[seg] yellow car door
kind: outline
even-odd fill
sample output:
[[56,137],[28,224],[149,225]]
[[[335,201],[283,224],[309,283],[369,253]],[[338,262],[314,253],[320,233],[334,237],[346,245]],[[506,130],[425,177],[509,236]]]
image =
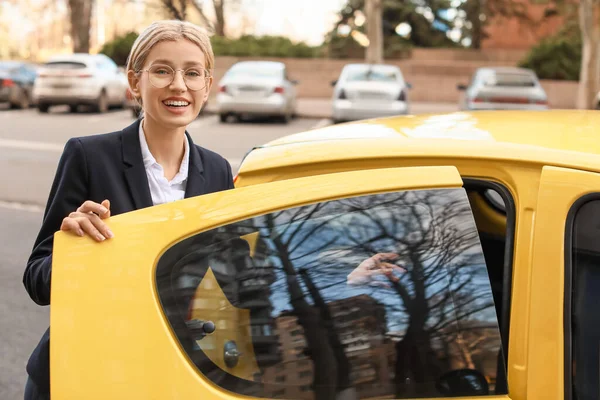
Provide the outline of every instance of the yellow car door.
[[474,220],[458,169],[449,166],[378,169],[312,176],[245,187],[144,209],[110,218],[107,222],[116,237],[103,243],[58,232],[54,240],[51,305],[51,393],[53,399],[194,399],[273,398],[298,399],[429,398],[481,396],[506,399],[506,367],[491,289]]
[[598,311],[600,284],[596,270],[600,272],[600,174],[591,172],[554,167],[544,167],[541,177],[535,223],[531,278],[531,306],[529,310],[529,343],[528,366],[519,380],[526,381],[527,398],[537,398],[536,393],[545,393],[545,399],[589,399],[598,397],[600,352],[600,323]]

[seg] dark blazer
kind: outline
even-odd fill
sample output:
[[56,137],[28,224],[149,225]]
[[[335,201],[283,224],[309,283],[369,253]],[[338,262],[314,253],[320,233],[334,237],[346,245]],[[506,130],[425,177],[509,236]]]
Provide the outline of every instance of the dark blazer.
[[[139,129],[140,119],[121,131],[105,134],[70,139],[66,144],[58,166],[45,211],[42,226],[25,269],[23,280],[26,289],[32,299],[39,305],[49,305],[51,281],[53,238],[55,232],[59,230],[63,219],[78,208],[84,201],[89,200],[99,203],[105,199],[110,200],[110,210],[112,216],[153,205],[139,141]],[[234,188],[230,164],[218,154],[193,144],[191,137],[186,133],[190,143],[189,162],[189,170],[185,194],[186,198]],[[28,374],[42,392],[49,393],[50,382],[49,373],[49,327],[26,364]]]

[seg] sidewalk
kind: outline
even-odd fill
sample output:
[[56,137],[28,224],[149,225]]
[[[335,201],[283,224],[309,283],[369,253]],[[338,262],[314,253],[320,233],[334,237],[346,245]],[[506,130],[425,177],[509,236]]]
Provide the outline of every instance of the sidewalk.
[[[298,98],[297,103],[297,117],[304,118],[327,119],[331,117],[331,99],[325,98]],[[411,114],[436,113],[445,113],[458,111],[458,104],[452,103],[430,103],[410,102],[410,108]],[[205,110],[206,113],[212,114],[216,113],[216,99],[211,98]]]

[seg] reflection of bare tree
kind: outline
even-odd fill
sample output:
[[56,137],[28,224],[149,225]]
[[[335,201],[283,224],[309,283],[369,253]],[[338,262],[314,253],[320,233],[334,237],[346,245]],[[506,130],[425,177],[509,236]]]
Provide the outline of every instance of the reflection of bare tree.
[[[328,302],[364,293],[384,303],[389,324],[399,332],[400,340],[396,341],[395,374],[396,397],[437,395],[434,382],[443,374],[452,368],[478,366],[477,359],[490,359],[490,354],[500,349],[498,331],[490,328],[482,339],[467,331],[477,324],[495,325],[493,300],[476,228],[465,193],[461,188],[376,195],[341,200],[287,210],[256,219],[254,229],[262,230],[261,236],[280,269],[277,279],[270,288],[276,296],[284,294],[304,331],[309,354],[314,363],[314,392],[317,399],[332,398],[343,389],[352,385],[350,374],[351,367],[335,329]],[[383,252],[396,253],[406,272],[376,288],[346,285],[346,277],[362,260]],[[485,343],[484,349],[477,347],[480,342]]]
[[[396,379],[398,397],[409,395],[428,395],[421,390],[430,390],[426,383],[435,381],[439,374],[448,368],[437,355],[432,346],[432,340],[450,329],[459,330],[459,322],[471,315],[494,306],[490,296],[482,298],[477,294],[490,292],[487,286],[474,284],[475,276],[468,267],[481,262],[481,251],[476,251],[479,243],[477,233],[473,226],[469,205],[463,196],[450,196],[447,191],[425,191],[396,194],[393,200],[393,212],[375,212],[371,209],[366,209],[361,202],[353,199],[347,201],[350,206],[369,222],[358,225],[348,232],[355,246],[372,255],[380,251],[381,242],[387,242],[405,263],[406,271],[398,282],[389,281],[403,304],[407,327],[402,339],[397,344]],[[373,238],[368,241],[363,240],[367,236]],[[412,381],[416,385],[405,385]]]
[[333,318],[327,305],[319,291],[315,285],[306,269],[301,269],[300,274],[313,300],[321,315],[321,324],[325,327],[327,334],[327,338],[334,354],[337,367],[337,386],[339,392],[352,386],[350,379],[351,368],[342,343],[339,338],[337,331],[333,323]]
[[[296,237],[310,218],[303,218],[299,225],[289,224],[283,232],[278,233],[275,228],[275,221],[278,216],[267,215],[265,221],[271,235],[271,239],[286,276],[287,287],[293,311],[304,330],[309,355],[314,365],[313,387],[316,400],[327,400],[335,398],[336,388],[329,383],[337,381],[337,368],[334,351],[327,341],[321,339],[328,335],[325,325],[321,324],[321,317],[318,310],[311,306],[306,300],[299,282],[291,255],[293,251],[290,247]],[[315,213],[319,207],[318,205],[311,211]],[[302,208],[297,212],[300,214],[306,211]]]

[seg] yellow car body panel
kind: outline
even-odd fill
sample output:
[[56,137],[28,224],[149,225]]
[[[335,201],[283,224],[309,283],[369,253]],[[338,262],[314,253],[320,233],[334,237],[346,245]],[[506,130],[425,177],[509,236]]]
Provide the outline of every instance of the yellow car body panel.
[[[167,248],[196,233],[276,210],[333,199],[398,190],[460,187],[469,180],[498,183],[508,190],[513,201],[514,225],[477,192],[468,195],[479,230],[496,237],[513,228],[510,322],[507,365],[509,396],[487,396],[482,398],[524,400],[563,399],[566,392],[564,357],[565,220],[574,201],[588,193],[600,193],[600,113],[592,111],[481,112],[389,118],[332,126],[282,138],[251,151],[242,162],[233,191],[212,194],[112,217],[108,222],[116,237],[100,245],[87,238],[77,238],[61,233],[56,234],[52,284],[51,386],[53,399],[178,399],[183,398],[234,399],[236,395],[226,392],[201,375],[182,350],[162,313],[153,276],[158,258]],[[248,377],[257,369],[251,361],[229,370],[219,353],[207,351],[212,361],[235,376]],[[226,303],[227,312],[215,313],[215,317],[241,321],[248,316]],[[254,255],[257,234],[243,236]],[[222,294],[208,283],[216,299]],[[206,289],[195,297],[206,296]]]
[[[427,187],[460,188],[462,181],[455,167],[431,167],[427,168],[402,168],[372,171],[358,171],[330,176],[323,175],[211,194],[111,217],[107,222],[116,237],[100,244],[87,237],[81,238],[60,232],[55,235],[52,278],[51,311],[52,338],[51,345],[51,395],[53,399],[185,399],[192,398],[215,399],[233,399],[233,395],[219,389],[197,371],[180,347],[164,316],[156,290],[155,273],[156,263],[164,251],[176,243],[194,234],[220,225],[283,208],[332,199],[364,194],[421,188],[427,179]],[[236,376],[247,376],[256,367],[250,362],[226,370]],[[215,317],[228,319],[245,318],[241,316],[231,317],[232,309]],[[220,354],[209,355],[220,366],[225,366]],[[203,285],[215,280],[208,274]]]

